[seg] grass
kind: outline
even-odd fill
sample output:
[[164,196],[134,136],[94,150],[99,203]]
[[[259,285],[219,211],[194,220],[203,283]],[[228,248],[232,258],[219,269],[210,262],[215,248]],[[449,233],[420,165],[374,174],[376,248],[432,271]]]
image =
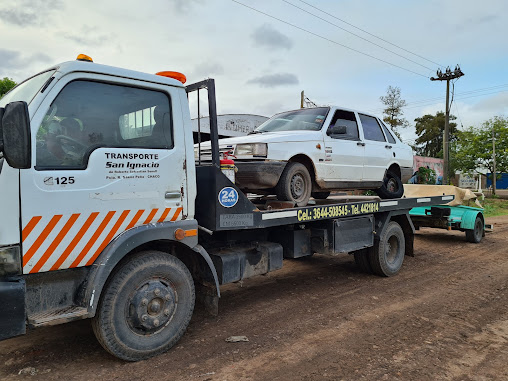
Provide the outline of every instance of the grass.
[[484,213],[485,217],[491,217],[504,215],[508,215],[508,200],[504,199],[494,198],[484,198],[486,200],[480,201],[484,208]]

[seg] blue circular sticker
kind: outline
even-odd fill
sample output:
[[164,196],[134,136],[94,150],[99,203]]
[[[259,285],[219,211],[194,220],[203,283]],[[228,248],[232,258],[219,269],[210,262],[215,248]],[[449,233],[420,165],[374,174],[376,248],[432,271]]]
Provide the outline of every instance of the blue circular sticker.
[[230,187],[224,187],[219,193],[218,198],[219,202],[223,207],[227,207],[228,208],[233,207],[237,203],[239,198],[238,193],[234,188]]

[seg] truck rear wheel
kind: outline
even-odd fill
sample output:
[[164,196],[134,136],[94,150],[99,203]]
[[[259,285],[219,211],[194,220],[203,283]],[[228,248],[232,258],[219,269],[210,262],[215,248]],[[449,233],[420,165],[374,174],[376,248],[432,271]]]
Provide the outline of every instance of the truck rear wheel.
[[375,274],[388,277],[398,273],[403,263],[405,254],[405,239],[403,231],[400,225],[396,221],[391,221],[379,238],[379,242],[376,242],[372,250],[369,250],[369,258],[372,269]]
[[282,174],[276,187],[277,198],[282,201],[291,201],[295,202],[297,206],[306,206],[311,195],[312,185],[311,177],[308,170],[305,165],[297,162],[289,162],[286,166]]
[[484,234],[484,223],[481,217],[477,216],[475,220],[474,229],[472,230],[466,230],[466,238],[468,242],[476,243],[480,243]]
[[183,335],[190,321],[193,312],[195,300],[195,291],[192,277],[185,265],[177,258],[161,251],[145,251],[137,254],[119,268],[105,287],[95,316],[92,320],[92,327],[99,342],[108,352],[121,359],[129,361],[140,361],[169,350]]

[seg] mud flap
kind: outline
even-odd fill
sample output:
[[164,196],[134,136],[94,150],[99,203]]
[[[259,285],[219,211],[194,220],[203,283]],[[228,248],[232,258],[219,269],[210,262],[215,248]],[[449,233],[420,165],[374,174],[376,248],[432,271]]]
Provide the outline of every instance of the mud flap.
[[0,282],[0,304],[1,308],[0,313],[0,340],[7,339],[16,336],[26,334],[26,321],[25,317],[26,313],[25,308],[25,297],[26,289],[24,280],[18,279],[19,280],[5,281]]

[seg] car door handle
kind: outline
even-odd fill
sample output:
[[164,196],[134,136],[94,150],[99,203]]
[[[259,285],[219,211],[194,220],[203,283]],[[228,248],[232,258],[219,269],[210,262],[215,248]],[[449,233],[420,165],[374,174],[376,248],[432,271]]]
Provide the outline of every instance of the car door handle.
[[166,192],[165,195],[165,199],[170,199],[181,198],[181,193],[179,192]]
[[357,142],[357,145],[360,146],[365,146],[365,143],[361,142]]
[[390,149],[393,147],[390,145],[385,145],[385,148]]

